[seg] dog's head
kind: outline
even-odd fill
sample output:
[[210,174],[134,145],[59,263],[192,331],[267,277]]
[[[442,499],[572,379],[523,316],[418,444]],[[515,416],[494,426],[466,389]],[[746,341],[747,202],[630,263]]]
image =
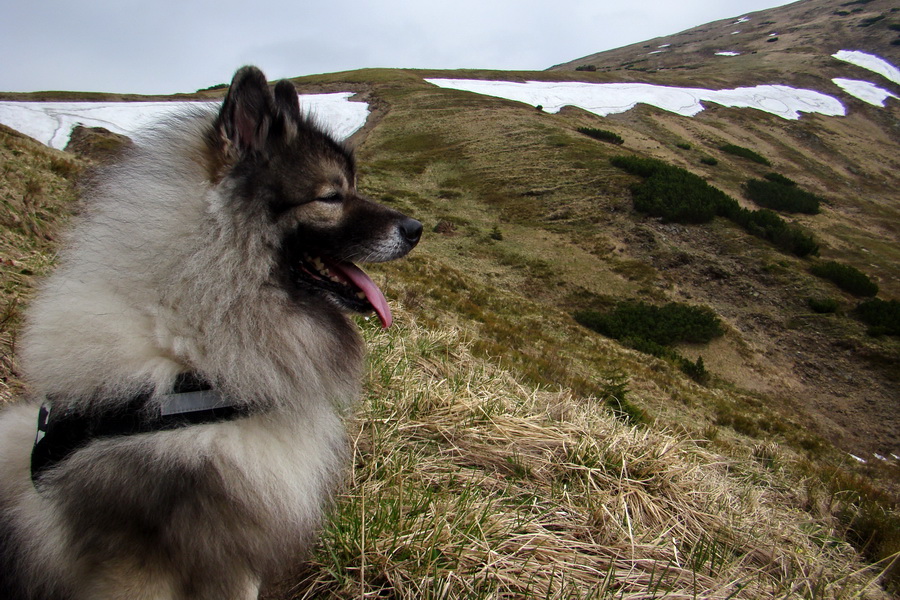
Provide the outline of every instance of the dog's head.
[[376,203],[358,193],[354,160],[351,152],[301,114],[297,91],[289,81],[280,81],[272,91],[261,71],[254,67],[244,67],[236,73],[208,140],[215,157],[210,176],[233,187],[232,195],[254,212],[261,210],[277,233],[278,280],[298,302],[326,300],[344,310],[366,313],[375,310],[385,328],[392,324],[391,314],[380,288],[354,263],[388,261],[404,256],[417,244],[422,232],[422,223],[394,210]]

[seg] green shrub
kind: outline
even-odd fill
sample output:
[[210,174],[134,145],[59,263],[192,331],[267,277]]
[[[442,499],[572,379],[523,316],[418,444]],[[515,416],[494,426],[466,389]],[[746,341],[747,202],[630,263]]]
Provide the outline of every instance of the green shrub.
[[623,170],[629,173],[643,177],[649,177],[661,170],[675,168],[660,160],[649,158],[643,158],[631,155],[619,155],[611,158],[610,163],[614,166]]
[[596,66],[592,64],[588,64],[590,65],[584,65],[578,66],[574,69],[577,71],[585,71],[592,72],[596,71]]
[[816,264],[810,269],[811,273],[834,283],[841,289],[856,296],[865,297],[874,297],[878,292],[878,286],[863,273],[854,267],[833,261]]
[[809,298],[807,302],[810,309],[819,314],[829,314],[837,312],[839,305],[838,301],[832,298]]
[[673,222],[682,223],[708,223],[719,213],[718,204],[724,200],[725,194],[702,179],[686,171],[672,169],[664,171],[648,178],[633,188],[633,202],[636,210]]
[[687,150],[691,150],[691,145],[687,143],[676,143],[675,146],[681,149]]
[[627,396],[629,391],[627,387],[628,378],[620,373],[614,373],[606,376],[600,383],[597,396],[613,413],[620,420],[630,425],[638,425],[649,421],[645,412],[633,404]]
[[789,185],[772,179],[765,180],[751,179],[744,186],[746,196],[757,204],[770,209],[793,213],[815,214],[819,213],[820,198],[814,194],[798,188],[794,182],[789,180]]
[[797,186],[796,182],[789,178],[778,173],[770,172],[763,177],[768,180],[772,182],[781,184],[787,186]]
[[623,138],[611,131],[587,127],[578,127],[578,132],[598,140],[620,145],[624,144]]
[[724,215],[742,227],[751,234],[771,242],[780,249],[800,257],[818,254],[818,244],[812,236],[797,227],[791,226],[771,210],[765,209],[751,211],[741,207],[736,203],[726,206]]
[[737,156],[742,157],[766,166],[771,166],[770,161],[753,150],[732,144],[727,144],[720,147],[721,151]]
[[715,166],[718,164],[718,160],[712,157],[704,157],[700,159],[700,162],[705,165],[711,166]]
[[687,359],[682,358],[679,368],[692,379],[698,383],[704,385],[708,382],[710,377],[709,373],[705,368],[702,357],[698,357],[697,361],[693,362]]
[[618,156],[611,159],[612,164],[630,173],[644,177],[644,181],[632,188],[635,210],[670,221],[681,223],[705,223],[711,221],[720,211],[720,205],[730,199],[725,193],[710,185],[702,178],[681,168],[672,166],[655,159],[648,159],[629,156]]
[[676,303],[670,303],[660,307],[640,302],[626,301],[620,303],[612,310],[606,313],[589,310],[576,312],[573,316],[577,322],[597,332],[617,340],[624,345],[636,350],[671,362],[692,379],[705,386],[710,376],[704,365],[702,356],[695,362],[685,358],[669,346],[681,342],[705,343],[724,334],[721,322],[712,309]]
[[867,18],[862,20],[857,26],[860,27],[868,27],[884,19],[886,15],[878,15],[878,16]]
[[[638,340],[665,347],[681,342],[698,343],[705,343],[724,334],[721,322],[710,308],[677,303],[669,303],[661,307],[641,302],[625,301],[620,303],[611,312],[581,311],[574,315],[577,322],[604,335],[619,340]],[[651,354],[665,354],[652,346],[644,345]]]
[[770,210],[750,211],[743,208],[732,198],[720,190],[710,185],[702,178],[684,169],[670,165],[660,160],[630,156],[615,156],[610,159],[611,164],[628,172],[645,178],[643,182],[632,187],[633,201],[636,210],[669,221],[681,223],[706,223],[716,216],[723,216],[738,224],[750,233],[769,241],[781,249],[801,257],[818,254],[818,246],[813,237],[797,227],[791,226]]
[[894,300],[886,301],[874,298],[863,302],[856,308],[855,313],[857,317],[869,326],[869,335],[889,335],[900,336],[900,301]]

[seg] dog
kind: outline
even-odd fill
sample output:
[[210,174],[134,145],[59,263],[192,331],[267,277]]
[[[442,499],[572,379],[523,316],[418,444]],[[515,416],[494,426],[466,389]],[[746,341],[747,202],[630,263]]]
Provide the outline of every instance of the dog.
[[187,599],[250,600],[309,551],[342,476],[349,452],[342,417],[359,394],[364,346],[350,313],[376,313],[385,328],[391,324],[390,308],[378,287],[355,263],[391,261],[407,254],[420,241],[422,223],[359,194],[353,153],[301,113],[296,88],[287,80],[270,87],[259,68],[238,69],[219,109],[186,113],[151,131],[116,164],[99,168],[85,196],[85,210],[60,254],[60,262],[28,309],[21,345],[23,371],[33,398],[8,405],[0,414],[0,597],[9,600]]

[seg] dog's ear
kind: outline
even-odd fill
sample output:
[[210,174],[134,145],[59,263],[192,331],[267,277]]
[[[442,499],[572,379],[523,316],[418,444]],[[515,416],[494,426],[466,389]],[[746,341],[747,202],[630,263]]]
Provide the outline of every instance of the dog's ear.
[[238,70],[235,74],[215,124],[219,137],[226,145],[228,150],[239,154],[264,151],[271,125],[276,116],[276,109],[274,99],[264,75],[257,67],[245,66]]
[[281,80],[275,85],[274,93],[276,106],[295,121],[299,121],[301,117],[298,93],[294,85],[290,82],[286,80]]

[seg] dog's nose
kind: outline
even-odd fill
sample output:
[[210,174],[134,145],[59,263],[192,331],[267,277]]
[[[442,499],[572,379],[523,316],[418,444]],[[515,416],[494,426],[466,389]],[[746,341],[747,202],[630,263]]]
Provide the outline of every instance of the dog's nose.
[[416,245],[420,240],[423,229],[422,223],[417,220],[408,217],[399,224],[400,231],[405,240],[409,243],[411,247]]

